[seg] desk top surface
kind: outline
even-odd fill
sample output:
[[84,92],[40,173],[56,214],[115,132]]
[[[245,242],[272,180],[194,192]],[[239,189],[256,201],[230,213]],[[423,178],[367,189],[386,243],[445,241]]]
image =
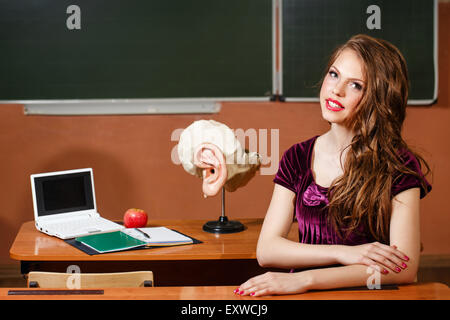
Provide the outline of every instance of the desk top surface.
[[337,290],[309,292],[302,294],[260,297],[238,296],[233,293],[235,287],[231,286],[182,287],[120,288],[104,288],[104,294],[96,295],[8,295],[8,290],[37,290],[28,288],[0,288],[0,300],[5,299],[71,299],[91,300],[95,299],[122,300],[126,299],[135,300],[248,300],[450,300],[450,291],[449,287],[441,283],[419,283],[415,284],[399,286],[398,290]]
[[[256,259],[256,246],[262,224],[263,219],[237,219],[245,225],[246,229],[242,232],[231,234],[214,234],[203,231],[202,227],[206,220],[157,220],[149,221],[148,227],[164,226],[173,229],[190,236],[203,242],[198,244],[170,247],[144,249],[102,254],[90,256],[66,243],[62,240],[45,234],[36,230],[33,221],[25,222],[21,227],[10,249],[10,257],[15,260],[24,261],[114,261],[126,260],[130,261],[161,260],[203,260],[226,259]],[[288,237],[293,239],[298,238],[296,224],[294,222]]]

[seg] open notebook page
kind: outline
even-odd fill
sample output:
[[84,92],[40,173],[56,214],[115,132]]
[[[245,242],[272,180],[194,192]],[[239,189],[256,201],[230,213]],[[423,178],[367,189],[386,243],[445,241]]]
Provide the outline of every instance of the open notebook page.
[[135,238],[145,242],[148,245],[154,244],[155,245],[167,244],[186,243],[192,243],[193,241],[192,239],[177,232],[169,229],[165,227],[149,227],[147,228],[140,228],[138,229],[147,234],[151,238],[148,238],[140,232],[134,228],[121,229],[121,231]]

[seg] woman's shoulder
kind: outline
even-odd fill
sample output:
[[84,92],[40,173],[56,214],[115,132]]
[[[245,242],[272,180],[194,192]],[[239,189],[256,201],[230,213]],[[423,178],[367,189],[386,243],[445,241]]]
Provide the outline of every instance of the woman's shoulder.
[[414,173],[410,173],[398,172],[394,175],[394,179],[392,189],[392,195],[394,196],[404,190],[415,187],[420,187],[420,197],[422,198],[431,191],[432,187],[425,177],[420,161],[412,151],[406,148],[401,148],[403,149],[399,149],[399,155],[401,159],[403,165]]
[[290,156],[296,158],[303,158],[308,156],[311,152],[315,142],[318,137],[319,136],[315,136],[307,140],[300,142],[294,144],[289,147],[284,153],[285,156]]
[[418,173],[422,173],[422,169],[419,160],[414,153],[410,149],[406,148],[399,148],[398,153],[403,164],[403,165],[412,170]]
[[279,164],[279,168],[273,181],[287,188],[295,193],[297,190],[298,182],[308,171],[310,160],[311,151],[317,136],[304,141],[294,144],[284,152]]

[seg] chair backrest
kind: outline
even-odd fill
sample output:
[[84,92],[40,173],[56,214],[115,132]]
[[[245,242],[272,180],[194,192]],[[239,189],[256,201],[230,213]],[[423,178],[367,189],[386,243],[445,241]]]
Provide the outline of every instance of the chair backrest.
[[138,271],[136,272],[110,273],[68,273],[46,272],[29,272],[27,281],[28,287],[50,288],[69,289],[105,288],[118,287],[148,287],[153,286],[153,273],[150,271]]

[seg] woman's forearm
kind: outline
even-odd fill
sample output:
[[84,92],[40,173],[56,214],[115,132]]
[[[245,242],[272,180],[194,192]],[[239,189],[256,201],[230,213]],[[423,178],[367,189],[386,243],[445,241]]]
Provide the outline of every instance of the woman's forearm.
[[405,269],[398,273],[390,273],[386,275],[382,273],[364,265],[350,265],[344,266],[330,268],[316,269],[305,271],[311,280],[309,290],[321,290],[351,287],[368,286],[370,289],[377,288],[377,285],[390,284],[405,284],[414,282],[416,275],[416,271]]
[[282,237],[274,237],[269,239],[260,239],[257,248],[257,256],[258,262],[262,267],[293,268],[306,268],[338,264],[337,255],[338,246],[334,245],[315,245],[299,243]]
[[277,272],[267,272],[261,275],[256,276],[250,279],[237,288],[234,292],[243,295],[247,295],[260,296],[278,294],[285,294],[302,293],[311,290],[325,290],[349,287],[361,287],[366,286],[370,289],[380,289],[381,285],[386,284],[405,284],[414,282],[416,271],[412,269],[410,270],[403,270],[397,273],[384,274],[370,267],[355,264],[353,265],[315,269],[293,273]]

